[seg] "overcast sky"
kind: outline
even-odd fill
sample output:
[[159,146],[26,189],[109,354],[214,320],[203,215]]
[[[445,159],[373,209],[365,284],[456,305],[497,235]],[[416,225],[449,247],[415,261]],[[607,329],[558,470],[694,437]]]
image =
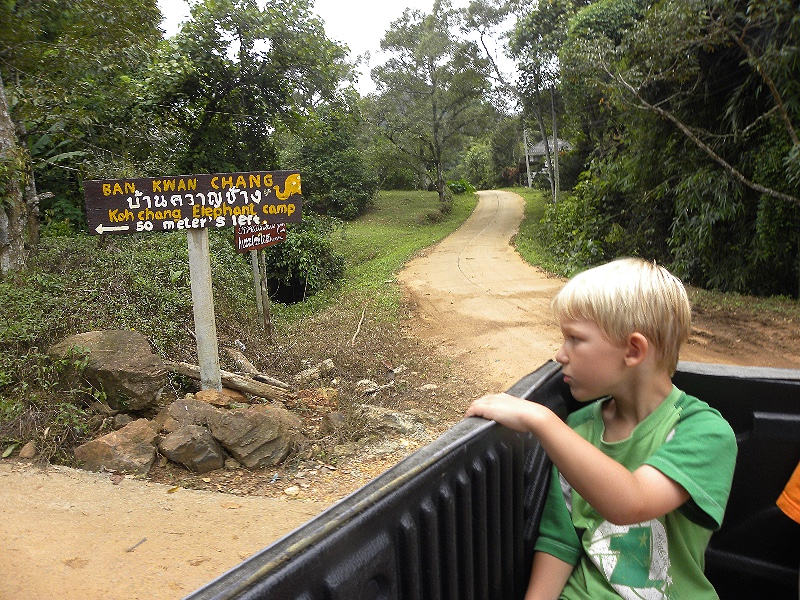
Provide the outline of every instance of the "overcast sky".
[[[371,56],[370,64],[362,67],[362,73],[357,88],[362,94],[375,90],[368,73],[370,68],[383,62],[379,53],[380,41],[392,22],[401,16],[406,7],[415,8],[427,13],[431,11],[434,0],[402,0],[398,2],[386,2],[379,0],[314,0],[314,12],[324,21],[326,33],[330,39],[344,43],[350,48],[350,60],[354,61],[359,55],[369,52]],[[158,0],[158,4],[165,17],[162,27],[166,30],[168,36],[175,35],[181,22],[187,20],[189,16],[188,4],[183,0]],[[452,0],[453,8],[461,8],[469,5],[469,0]]]

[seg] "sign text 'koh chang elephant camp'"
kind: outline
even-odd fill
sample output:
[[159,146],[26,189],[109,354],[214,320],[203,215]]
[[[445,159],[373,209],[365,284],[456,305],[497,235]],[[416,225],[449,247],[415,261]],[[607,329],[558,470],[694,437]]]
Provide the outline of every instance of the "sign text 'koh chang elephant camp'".
[[84,184],[87,218],[90,232],[100,234],[230,227],[253,226],[301,221],[302,203],[300,175],[293,171],[273,171],[218,174],[185,175],[153,178],[139,178],[112,180],[86,180]]

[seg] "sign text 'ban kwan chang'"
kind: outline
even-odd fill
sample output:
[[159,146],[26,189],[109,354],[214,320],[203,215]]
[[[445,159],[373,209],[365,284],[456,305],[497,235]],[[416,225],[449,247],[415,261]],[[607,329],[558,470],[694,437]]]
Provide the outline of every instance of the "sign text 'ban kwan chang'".
[[151,178],[137,178],[114,180],[84,180],[84,188],[88,225],[91,232],[99,234],[250,226],[301,221],[302,203],[300,175],[292,170],[236,173],[187,175]]

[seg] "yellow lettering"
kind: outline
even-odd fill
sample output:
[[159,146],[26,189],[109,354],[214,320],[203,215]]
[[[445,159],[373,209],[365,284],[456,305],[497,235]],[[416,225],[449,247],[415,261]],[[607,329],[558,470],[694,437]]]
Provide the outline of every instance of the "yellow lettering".
[[135,193],[136,190],[135,183],[131,182],[125,182],[125,192],[126,194]]
[[247,187],[247,183],[244,176],[240,175],[237,177],[236,184],[235,188],[245,188]]
[[231,187],[233,186],[233,177],[231,176],[229,177],[223,177],[222,180],[222,188]]
[[185,191],[186,189],[186,185],[184,180],[183,179],[179,179],[181,180],[178,180],[177,191]]
[[113,193],[114,195],[118,194],[122,194],[123,192],[122,186],[118,183],[115,183],[113,187]]
[[111,185],[109,184],[103,184],[102,187],[102,191],[104,196],[108,196],[111,195]]
[[296,209],[296,205],[292,203],[287,205],[287,215],[290,216],[294,213]]
[[161,186],[161,180],[153,180],[152,182],[153,192],[160,192],[162,191]]
[[175,180],[173,179],[171,180],[164,180],[163,185],[163,190],[164,192],[171,191],[175,191]]
[[219,178],[220,177],[216,176],[212,178],[210,183],[212,188],[216,189],[220,189],[219,186]]
[[195,179],[189,179],[187,182],[187,189],[190,190],[196,190],[197,188],[197,180]]
[[249,179],[249,187],[252,188],[256,188],[260,187],[261,176],[258,174],[250,174]]
[[264,187],[272,188],[273,184],[273,178],[271,173],[269,173],[264,175],[264,179],[263,183]]

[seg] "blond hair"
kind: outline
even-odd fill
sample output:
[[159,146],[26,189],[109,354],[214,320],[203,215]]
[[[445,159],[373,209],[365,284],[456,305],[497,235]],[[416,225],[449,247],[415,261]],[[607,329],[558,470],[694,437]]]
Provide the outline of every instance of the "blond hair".
[[623,258],[584,271],[572,278],[553,299],[551,305],[554,314],[558,320],[577,320],[586,319],[595,322],[609,340],[623,343],[634,332],[641,333],[656,350],[659,361],[673,375],[676,369],[680,347],[688,339],[691,329],[691,309],[683,283],[662,266],[636,258]]

